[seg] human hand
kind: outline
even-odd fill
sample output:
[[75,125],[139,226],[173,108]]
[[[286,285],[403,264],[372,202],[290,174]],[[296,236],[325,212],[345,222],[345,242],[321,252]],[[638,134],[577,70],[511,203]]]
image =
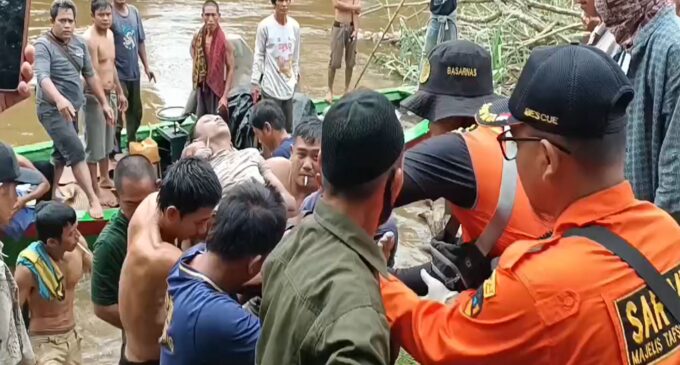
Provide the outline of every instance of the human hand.
[[259,100],[261,96],[261,94],[260,87],[257,85],[252,85],[251,91],[251,95],[254,103],[257,103]]
[[428,288],[428,292],[422,299],[435,301],[444,304],[446,304],[457,297],[459,293],[455,291],[450,290],[441,282],[427,273],[426,269],[421,269],[420,274],[421,278]]
[[152,71],[147,68],[146,70],[145,68],[145,74],[146,74],[149,81],[155,83],[156,81],[155,75]]
[[386,262],[388,262],[395,245],[395,237],[393,232],[389,231],[384,234],[377,242],[378,246],[382,251]]
[[67,122],[73,122],[76,115],[75,109],[69,100],[62,96],[57,102],[56,106],[59,112],[62,116]]
[[475,288],[482,284],[484,280],[490,276],[491,272],[491,267],[489,259],[485,257],[473,243],[453,244],[433,239],[430,245],[424,248],[432,257],[432,261],[433,271],[448,289],[461,291],[466,289]]
[[128,108],[129,104],[128,100],[124,94],[120,93],[118,96],[118,110],[122,113],[126,112],[126,111]]
[[115,126],[114,115],[114,113],[111,107],[107,104],[102,106],[102,108],[106,121],[106,123],[110,126]]
[[12,92],[0,92],[0,112],[3,112],[16,104],[26,99],[31,95],[28,83],[33,77],[33,72],[32,65],[35,59],[35,48],[31,45],[27,45],[24,51],[24,61],[21,67],[21,78],[17,90]]
[[11,212],[12,217],[22,209],[25,208],[26,205],[28,201],[25,200],[24,197],[18,197],[13,207]]

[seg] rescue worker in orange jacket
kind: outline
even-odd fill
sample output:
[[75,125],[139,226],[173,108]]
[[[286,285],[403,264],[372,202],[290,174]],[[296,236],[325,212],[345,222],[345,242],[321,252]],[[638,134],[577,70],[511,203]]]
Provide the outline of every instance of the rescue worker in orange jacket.
[[[512,125],[499,139],[505,159],[516,159],[519,175],[531,204],[538,213],[554,218],[553,235],[546,239],[515,242],[502,253],[498,267],[479,289],[462,292],[450,305],[421,300],[396,279],[381,277],[381,289],[387,317],[393,334],[416,360],[423,364],[680,364],[680,229],[671,216],[649,203],[635,199],[630,184],[624,180],[626,109],[633,96],[632,87],[622,70],[600,50],[586,46],[569,45],[534,49],[510,99],[483,106],[478,115],[478,123],[494,125]],[[645,271],[654,280],[641,278]]]
[[[518,178],[514,161],[504,161],[495,138],[502,129],[480,128],[463,130],[432,137],[406,152],[404,160],[404,186],[397,202],[397,207],[420,200],[446,198],[452,217],[445,235],[430,245],[433,261],[411,268],[395,270],[394,274],[420,295],[427,294],[427,287],[421,277],[420,270],[424,267],[430,275],[442,281],[452,290],[462,290],[479,286],[491,273],[490,259],[499,256],[513,241],[538,238],[549,232],[550,225],[537,217],[533,212]],[[494,94],[490,53],[480,46],[468,41],[458,40],[443,43],[434,48],[423,71],[420,88],[413,96],[404,100],[401,106],[424,118],[429,118],[432,126],[444,124],[444,127],[476,125],[474,117],[481,105],[501,98]],[[459,225],[463,227],[462,244],[455,242]]]

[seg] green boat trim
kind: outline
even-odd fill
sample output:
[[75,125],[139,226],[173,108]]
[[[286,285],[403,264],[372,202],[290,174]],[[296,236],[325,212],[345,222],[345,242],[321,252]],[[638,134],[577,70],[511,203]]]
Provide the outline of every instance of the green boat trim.
[[[91,248],[101,231],[118,210],[118,208],[104,209],[104,219],[95,220],[85,211],[77,211],[80,232],[85,238]],[[21,239],[15,241],[0,234],[0,238],[5,243],[3,253],[8,256],[6,262],[13,267],[18,253],[33,241],[37,239],[35,229],[32,225]],[[44,161],[49,160],[52,152],[52,142],[42,142],[33,144],[15,147],[16,152],[32,161]],[[429,133],[429,122],[425,120],[405,130],[404,133],[406,148],[409,148],[428,137]],[[402,100],[411,95],[415,89],[411,87],[399,87],[387,89],[378,90],[396,105]],[[138,138],[143,139],[150,137],[156,129],[174,128],[174,122],[161,122],[150,126],[142,126],[138,131]],[[318,114],[323,115],[331,105],[326,100],[316,100],[314,103]],[[191,116],[181,123],[181,127],[186,130],[192,130],[196,120],[195,116]],[[125,130],[123,130],[123,144],[126,144],[127,138]]]

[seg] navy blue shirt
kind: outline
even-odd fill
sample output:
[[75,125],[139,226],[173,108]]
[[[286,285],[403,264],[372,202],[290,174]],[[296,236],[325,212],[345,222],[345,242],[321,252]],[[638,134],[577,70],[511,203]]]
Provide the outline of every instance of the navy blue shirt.
[[272,153],[272,157],[284,157],[282,158],[290,159],[292,152],[292,146],[293,148],[294,141],[293,137],[290,137],[284,140],[283,140],[279,147]]
[[201,244],[187,251],[172,269],[168,278],[168,291],[166,301],[168,313],[161,341],[161,364],[167,365],[194,364],[254,364],[256,344],[260,334],[260,320],[243,309],[241,305],[220,289],[207,277],[188,266],[195,257],[205,252],[205,245]]

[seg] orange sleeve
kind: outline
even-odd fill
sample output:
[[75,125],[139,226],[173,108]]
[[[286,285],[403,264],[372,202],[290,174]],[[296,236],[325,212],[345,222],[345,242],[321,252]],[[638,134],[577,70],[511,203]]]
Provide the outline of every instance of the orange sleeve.
[[396,278],[381,278],[381,289],[387,317],[393,335],[414,359],[424,365],[431,364],[482,364],[501,363],[505,365],[533,363],[552,363],[549,353],[549,337],[541,318],[537,312],[534,301],[524,285],[511,274],[500,271],[494,273],[478,291],[470,290],[462,293],[451,306],[431,301],[420,300],[415,294]]

